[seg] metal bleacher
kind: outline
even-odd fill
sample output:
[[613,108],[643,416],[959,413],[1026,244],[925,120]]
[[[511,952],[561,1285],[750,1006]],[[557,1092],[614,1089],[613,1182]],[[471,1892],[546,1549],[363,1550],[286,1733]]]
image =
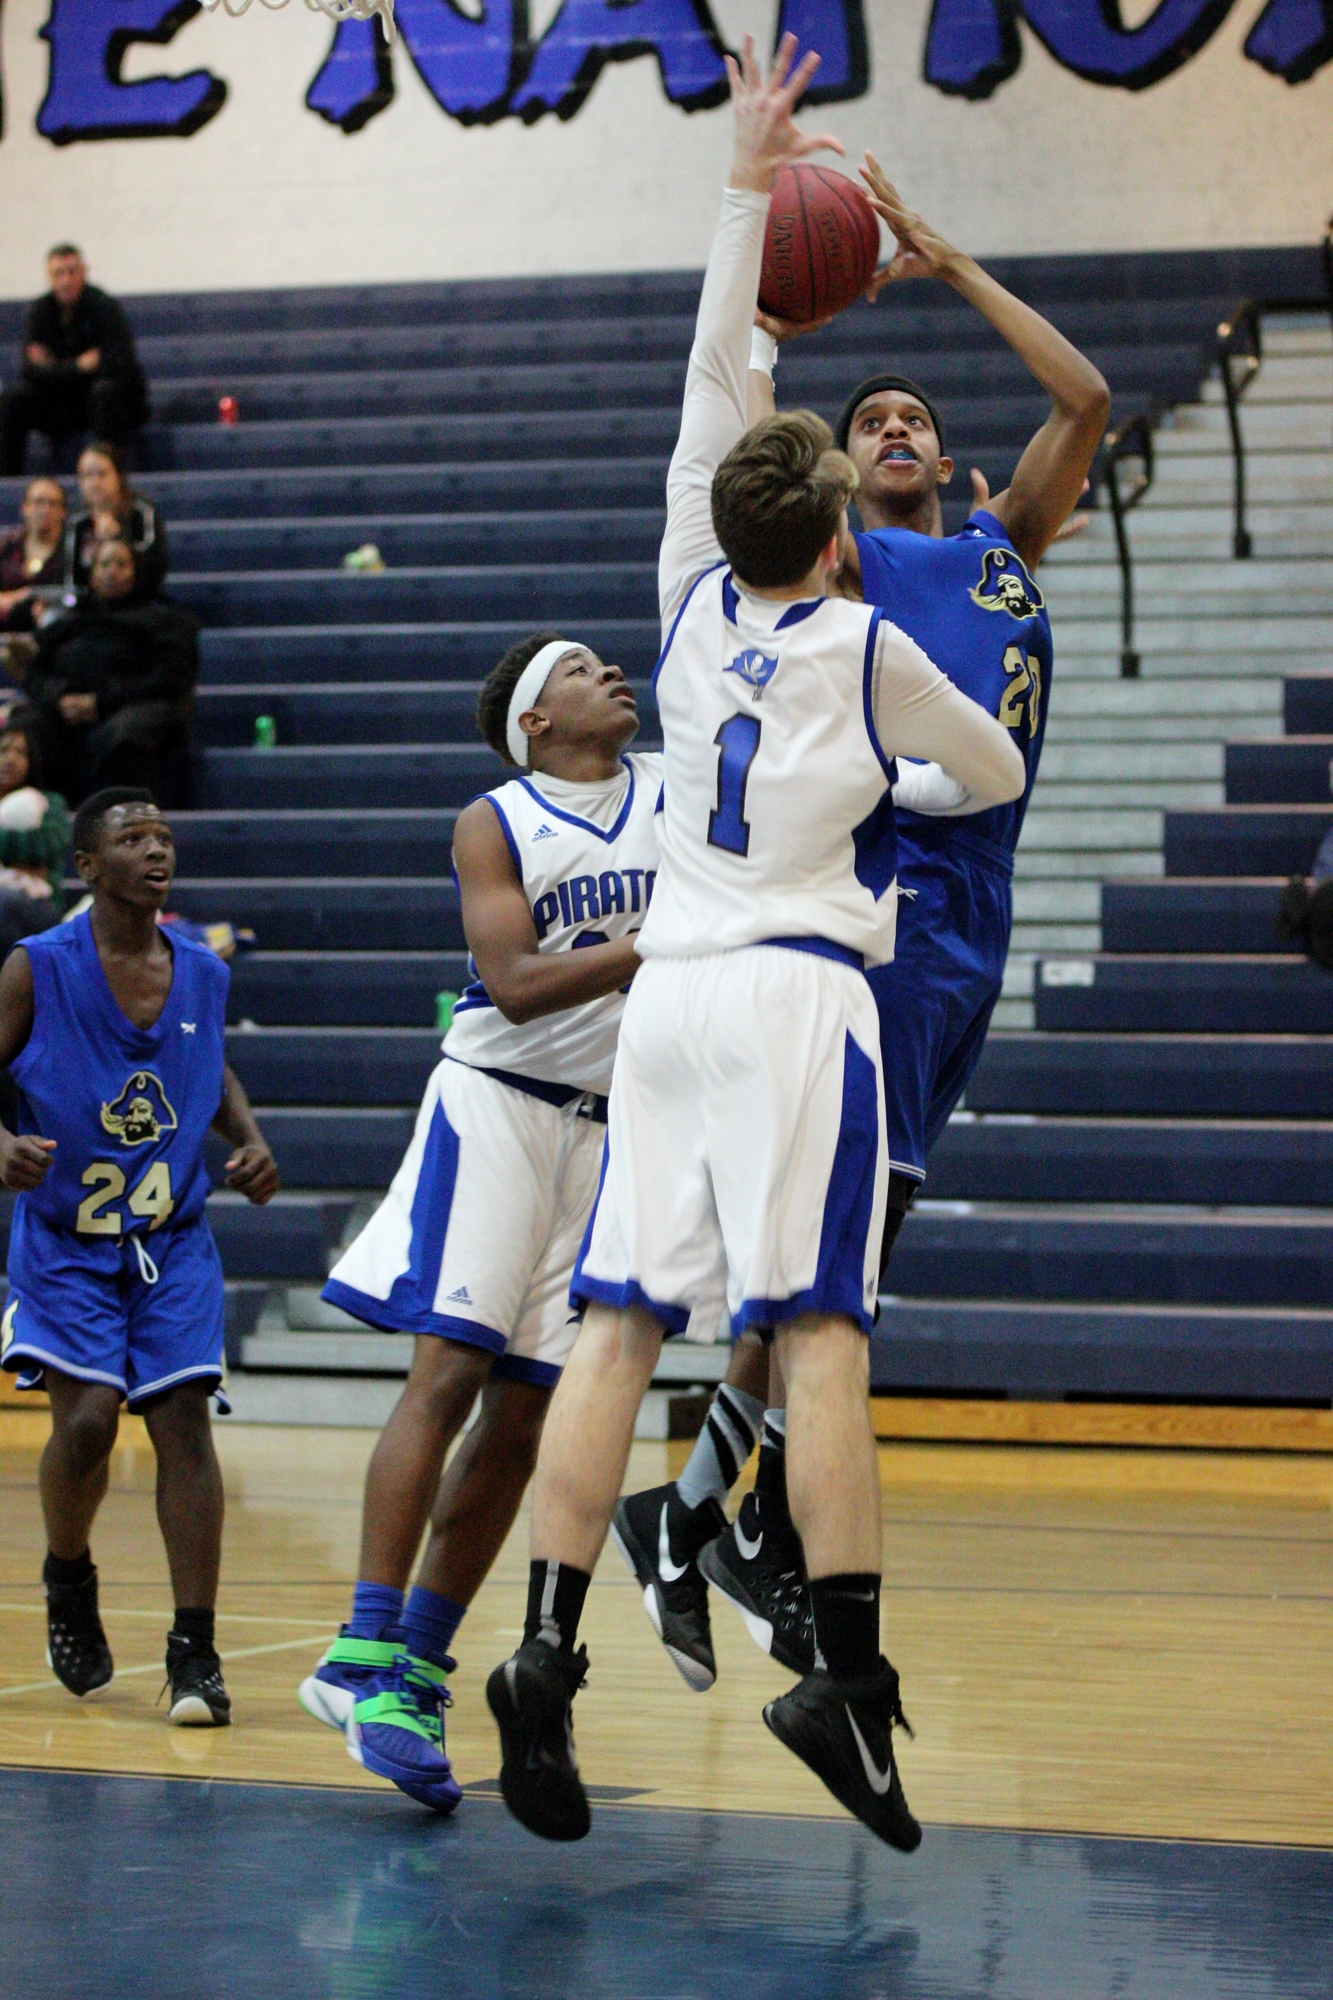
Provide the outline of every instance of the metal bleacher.
[[[174,815],[180,870],[172,905],[187,916],[253,926],[259,949],[234,961],[228,1050],[280,1159],[285,1193],[261,1212],[220,1191],[210,1207],[230,1285],[229,1353],[240,1414],[378,1422],[406,1365],[407,1337],[374,1335],[317,1303],[331,1255],[388,1183],[437,1052],[436,996],[463,983],[463,939],[448,859],[455,812],[502,773],[472,725],[477,683],[510,641],[542,624],[576,631],[644,684],[657,650],[655,560],[699,275],[677,274],[128,300],[154,397],[139,483],[163,509],[174,554],[169,590],[204,621],[193,810]],[[880,1388],[1025,1394],[1328,1398],[1333,1370],[1333,1088],[1333,981],[1278,950],[1267,878],[1307,866],[1329,808],[1329,743],[1260,743],[1228,754],[1226,809],[1167,811],[1161,881],[1161,818],[1133,837],[1148,869],[1106,889],[1099,935],[1088,898],[1125,843],[1080,861],[1093,804],[1069,789],[1058,756],[1113,683],[1112,645],[1079,618],[1102,617],[1097,533],[1049,569],[1057,639],[1049,785],[1039,783],[1024,847],[1056,859],[1019,884],[1015,995],[901,1239],[873,1355]],[[1204,410],[1204,348],[1237,294],[1317,292],[1312,251],[1012,259],[993,268],[1092,353],[1122,409],[1155,403]],[[1046,406],[1009,350],[943,286],[897,289],[781,356],[779,399],[833,413],[860,376],[890,364],[938,394],[958,465],[945,529],[962,524],[970,465],[1002,487]],[[1128,741],[1180,710],[1149,658],[1135,695],[1106,697]],[[1310,738],[1333,733],[1333,681],[1292,683],[1292,727]],[[1306,669],[1333,666],[1333,598],[1315,606]],[[722,1355],[698,1348],[666,1369],[690,1382],[719,1373]],[[344,571],[342,555],[368,541],[382,552],[382,574]],[[253,748],[258,715],[275,718],[277,747]],[[18,307],[0,305],[0,339],[17,336]],[[18,486],[0,481],[0,513],[13,517]],[[221,396],[237,398],[241,422],[218,423]]]

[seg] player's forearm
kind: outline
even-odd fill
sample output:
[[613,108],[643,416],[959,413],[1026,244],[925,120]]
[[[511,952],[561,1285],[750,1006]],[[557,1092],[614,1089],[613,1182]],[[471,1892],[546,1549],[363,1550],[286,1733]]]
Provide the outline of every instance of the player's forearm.
[[620,990],[631,980],[640,963],[630,937],[568,951],[517,954],[488,975],[484,962],[477,962],[489,998],[509,1022],[518,1025],[597,1000]]
[[747,397],[751,330],[758,291],[769,197],[750,190],[726,189],[703,285],[684,394],[681,428],[667,481],[667,521],[659,567],[659,595],[664,618],[672,612],[689,581],[720,557],[711,517],[711,487],[717,466],[748,428]]
[[218,1110],[212,1122],[212,1129],[232,1146],[266,1145],[243,1086],[229,1066],[224,1068],[223,1092]]
[[1026,785],[1026,766],[1010,732],[942,675],[916,646],[891,628],[882,628],[874,700],[877,729],[886,752],[939,765],[969,795],[971,811],[985,810],[1020,797]]
[[971,258],[961,256],[945,275],[945,281],[988,319],[1043,387],[1059,409],[1073,417],[1093,417],[1109,408],[1109,392],[1100,371],[1044,317],[1008,291]]

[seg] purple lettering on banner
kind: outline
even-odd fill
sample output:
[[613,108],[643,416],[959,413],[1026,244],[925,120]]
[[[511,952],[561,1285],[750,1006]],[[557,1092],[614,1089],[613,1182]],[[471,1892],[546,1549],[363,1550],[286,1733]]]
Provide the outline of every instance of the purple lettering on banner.
[[851,100],[865,95],[869,89],[870,61],[862,0],[782,0],[776,32],[777,41],[787,32],[796,35],[800,51],[817,50],[822,60],[813,84],[801,102],[805,104]]
[[[529,52],[527,0],[484,0],[480,16],[474,19],[447,0],[396,0],[395,17],[401,40],[432,96],[444,111],[464,124],[492,122],[507,111],[510,93]],[[347,21],[339,25],[329,55],[307,94],[307,105],[349,133],[360,129],[392,100],[394,87],[389,50],[378,22]]]
[[1235,0],[1161,0],[1151,14],[1134,29],[1123,27],[1118,0],[934,0],[927,35],[924,71],[926,80],[945,92],[977,100],[987,97],[1018,68],[1022,56],[1017,23],[1023,19],[1057,61],[1087,81],[1134,90],[1148,88],[1190,60],[1211,39]]
[[552,111],[562,119],[572,118],[586,100],[605,64],[651,54],[656,58],[667,98],[689,112],[723,103],[728,94],[721,39],[705,0],[565,0],[535,49],[527,76],[511,99],[509,108],[529,123]]
[[1245,56],[1293,85],[1306,81],[1333,58],[1333,0],[1269,0],[1243,46]]
[[309,87],[305,100],[306,106],[350,135],[358,131],[392,102],[395,88],[389,48],[377,17],[374,21],[348,20],[338,23],[328,55]]
[[189,136],[214,117],[226,99],[227,84],[204,69],[176,77],[157,76],[126,83],[120,76],[127,50],[136,43],[167,44],[200,10],[199,0],[55,0],[41,34],[50,46],[48,88],[35,120],[38,132],[59,147],[83,140],[157,136]]

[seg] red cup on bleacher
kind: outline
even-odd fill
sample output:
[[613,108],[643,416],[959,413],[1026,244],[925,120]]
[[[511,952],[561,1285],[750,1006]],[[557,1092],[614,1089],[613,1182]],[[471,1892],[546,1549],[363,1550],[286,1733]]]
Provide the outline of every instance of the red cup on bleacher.
[[218,402],[218,417],[221,424],[228,426],[235,426],[239,421],[239,404],[236,398],[230,395],[224,395]]

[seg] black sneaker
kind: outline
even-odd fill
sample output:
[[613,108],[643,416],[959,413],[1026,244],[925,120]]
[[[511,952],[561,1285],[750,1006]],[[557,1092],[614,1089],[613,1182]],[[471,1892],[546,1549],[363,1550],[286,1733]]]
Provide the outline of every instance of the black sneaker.
[[707,1589],[696,1560],[702,1548],[726,1530],[726,1519],[716,1499],[709,1499],[693,1510],[683,1505],[674,1482],[620,1500],[611,1523],[611,1536],[642,1588],[647,1616],[686,1683],[695,1691],[707,1691],[716,1680]]
[[707,1580],[735,1605],[756,1645],[793,1673],[809,1674],[815,1666],[815,1645],[812,1609],[801,1541],[787,1517],[777,1518],[754,1493],[747,1495],[734,1523],[701,1553],[698,1566]]
[[220,1657],[212,1646],[172,1632],[168,1634],[166,1662],[167,1682],[163,1691],[170,1690],[169,1722],[175,1726],[196,1727],[227,1727],[231,1721],[231,1703],[223,1682]]
[[99,1614],[97,1570],[94,1566],[87,1580],[78,1584],[53,1584],[45,1567],[43,1576],[46,1592],[48,1628],[47,1662],[58,1679],[72,1693],[81,1698],[110,1683],[114,1673],[113,1659]]
[[898,1674],[882,1656],[874,1674],[854,1681],[838,1681],[822,1669],[808,1674],[787,1694],[766,1704],[762,1714],[770,1730],[814,1771],[838,1801],[884,1841],[904,1852],[913,1852],[921,1842],[922,1830],[907,1806],[896,1765],[892,1740],[893,1728],[900,1726],[912,1733],[901,1708]]
[[574,1757],[571,1703],[587,1676],[587,1646],[574,1653],[559,1651],[539,1639],[526,1641],[514,1655],[493,1670],[486,1684],[487,1701],[500,1730],[502,1751],[500,1791],[511,1812],[529,1831],[555,1842],[585,1838],[590,1829],[590,1811]]

